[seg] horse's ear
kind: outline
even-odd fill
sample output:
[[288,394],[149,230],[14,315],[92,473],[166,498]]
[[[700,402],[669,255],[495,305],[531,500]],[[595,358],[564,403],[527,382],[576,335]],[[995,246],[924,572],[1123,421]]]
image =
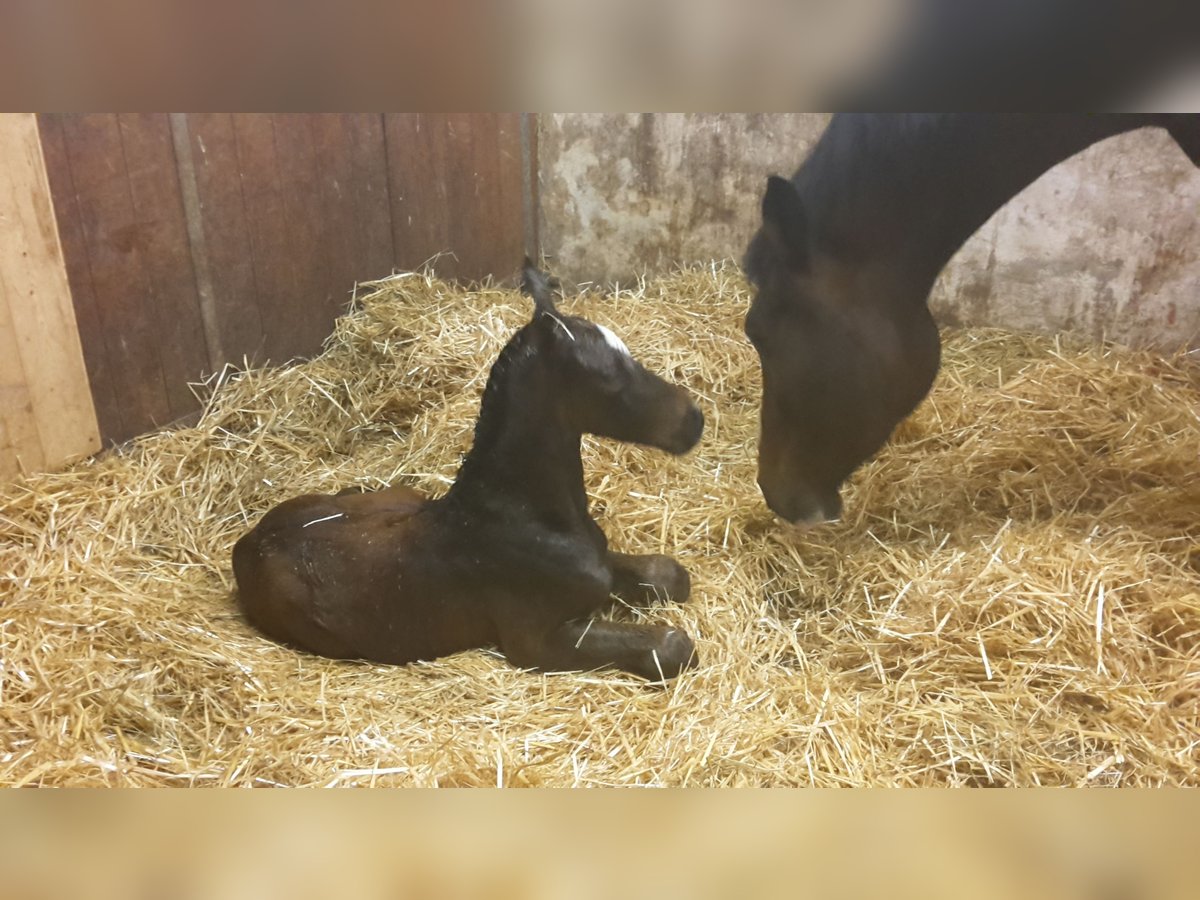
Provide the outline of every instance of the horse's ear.
[[553,279],[536,267],[530,259],[526,257],[523,265],[521,285],[522,291],[533,298],[535,305],[535,315],[544,314],[556,314],[556,310],[553,297],[553,290],[557,285],[557,279]]
[[767,186],[762,202],[763,232],[768,237],[783,260],[794,269],[802,269],[807,261],[807,219],[801,199],[792,181],[771,174],[768,179]]

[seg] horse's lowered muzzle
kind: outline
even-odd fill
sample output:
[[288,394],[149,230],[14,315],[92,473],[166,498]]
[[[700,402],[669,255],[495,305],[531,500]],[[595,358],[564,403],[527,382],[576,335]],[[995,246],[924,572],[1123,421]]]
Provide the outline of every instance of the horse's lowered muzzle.
[[697,406],[690,405],[677,429],[663,445],[663,450],[678,455],[688,452],[697,444],[702,435],[705,421],[703,413]]
[[758,481],[761,491],[768,506],[776,515],[797,527],[806,528],[838,520],[842,511],[841,499],[836,488],[831,492],[825,492],[822,497],[801,483],[788,484],[778,487],[768,485],[760,475]]

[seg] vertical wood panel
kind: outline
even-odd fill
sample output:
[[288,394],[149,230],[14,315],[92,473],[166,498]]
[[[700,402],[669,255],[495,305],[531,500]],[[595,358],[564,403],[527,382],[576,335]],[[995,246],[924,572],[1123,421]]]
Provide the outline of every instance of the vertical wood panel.
[[171,421],[197,409],[197,401],[188,384],[198,380],[209,370],[209,358],[193,268],[169,122],[165,114],[122,115],[118,117],[135,221],[119,236],[123,243],[136,247],[146,277],[143,312],[153,329],[153,342],[159,358]]
[[110,360],[104,328],[92,288],[90,265],[76,196],[71,177],[65,138],[60,117],[41,114],[38,123],[59,233],[78,330],[102,439],[112,439],[112,434],[121,430],[122,414],[113,371],[115,361]]
[[[480,278],[501,267],[507,273],[518,269],[524,238],[524,221],[520,192],[521,180],[519,130],[519,120],[516,116],[455,114],[446,117],[447,149],[450,153],[448,209],[457,212],[450,218],[449,238],[459,266],[456,276],[464,278]],[[511,134],[504,128],[506,120],[511,120]]]
[[334,237],[330,262],[338,284],[348,291],[355,282],[382,277],[390,273],[393,259],[390,211],[387,190],[386,157],[380,115],[311,115],[310,120],[317,157],[325,220]]
[[298,288],[294,270],[297,261],[293,256],[287,206],[284,201],[279,174],[273,117],[269,115],[234,115],[233,120],[249,239],[248,248],[253,261],[265,357],[276,363],[285,362],[292,354],[312,351],[305,339],[307,330],[306,315],[290,315],[288,299]]
[[[6,277],[4,285],[0,285],[0,475],[7,478],[24,471],[38,471],[46,468],[46,457],[37,428],[34,400],[23,363],[19,338],[9,307],[21,297],[10,298]],[[7,127],[0,122],[0,129]]]
[[207,259],[221,349],[225,358],[218,362],[261,361],[263,327],[258,302],[258,287],[242,181],[242,172],[233,116],[226,114],[190,114],[185,119],[192,156],[192,171],[200,204],[200,218],[207,250]]
[[343,278],[341,284],[329,266],[339,239],[328,218],[322,176],[319,172],[309,115],[301,114],[279,114],[271,116],[271,127],[274,133],[274,172],[283,218],[266,224],[282,241],[270,262],[283,277],[271,295],[276,328],[268,337],[267,347],[271,359],[281,362],[293,355],[315,353],[331,330],[333,321],[343,309],[351,287]]
[[353,176],[343,117],[335,115],[314,115],[307,116],[305,123],[312,149],[312,164],[316,173],[312,189],[318,209],[319,221],[326,236],[317,250],[321,274],[332,290],[331,295],[326,298],[330,313],[335,317],[344,311],[356,278],[361,274],[356,271],[356,222],[357,212],[351,190]]
[[[229,285],[214,284],[223,325],[234,318],[256,317],[257,323],[229,330],[232,361],[238,362],[244,353],[257,363],[269,359],[276,363],[317,352],[332,329],[333,320],[344,312],[356,281],[386,275],[393,268],[392,240],[382,119],[377,115],[245,115],[222,117],[189,116],[189,130],[204,147],[196,176],[213,273],[227,265],[242,265],[242,284],[250,272],[254,291],[232,291]],[[240,239],[223,241],[215,235],[237,231]],[[255,336],[253,347],[244,335]]]
[[99,436],[54,215],[35,117],[28,114],[0,116],[0,220],[5,221],[5,238],[0,244],[0,473],[7,474],[56,466],[99,449]]
[[341,117],[343,136],[349,147],[350,180],[350,194],[355,211],[354,222],[356,229],[354,275],[360,281],[380,278],[390,274],[395,260],[392,229],[386,153],[382,115],[352,115]]
[[381,277],[398,267],[411,268],[446,250],[436,267],[439,275],[469,279],[513,273],[524,249],[521,125],[520,115],[313,115],[51,115],[41,116],[44,147],[81,340],[103,438],[116,442],[173,421],[196,406],[187,384],[226,362],[277,363],[318,352],[357,281]]
[[[385,115],[385,128],[389,184],[396,264],[401,268],[414,270],[436,254],[449,250],[448,172],[445,130],[438,116],[406,113]],[[441,260],[438,265],[453,267],[453,260]]]
[[188,385],[204,376],[210,368],[168,117],[161,115],[42,115],[43,139],[76,312],[102,434],[107,441],[120,441],[168,423],[193,411],[198,404]]
[[440,259],[435,267],[440,275],[473,280],[489,274],[508,275],[517,269],[524,250],[523,181],[520,116],[516,114],[392,114],[385,116],[395,251],[399,266],[416,267],[439,252],[450,251],[455,257]]
[[540,195],[539,191],[538,134],[536,115],[531,113],[523,113],[520,117],[520,136],[522,155],[522,186],[521,193],[525,242],[525,254],[532,259],[539,258],[540,242]]
[[171,421],[172,417],[162,369],[151,302],[145,299],[151,290],[136,235],[138,221],[133,205],[118,118],[111,114],[63,115],[62,122],[71,181],[74,188],[91,279],[92,290],[110,363],[110,376],[120,404],[120,421],[101,423],[105,438],[119,441]]

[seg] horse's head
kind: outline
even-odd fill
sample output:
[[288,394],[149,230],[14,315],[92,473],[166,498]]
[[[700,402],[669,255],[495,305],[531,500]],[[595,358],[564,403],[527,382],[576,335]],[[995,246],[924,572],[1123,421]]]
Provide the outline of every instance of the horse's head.
[[833,245],[828,235],[814,234],[797,190],[789,180],[771,176],[762,204],[763,224],[749,246],[743,266],[756,292],[744,328],[760,357],[763,384],[758,480],[768,506],[780,516],[801,525],[836,519],[841,511],[839,488],[846,478],[884,444],[893,429],[924,397],[937,370],[939,355],[938,333],[923,302],[927,288],[905,278],[896,265]]
[[523,288],[535,300],[536,307],[531,325],[539,352],[548,360],[565,397],[564,408],[572,427],[579,431],[660,448],[676,455],[689,451],[701,437],[704,421],[703,414],[683,388],[668,383],[635,361],[622,341],[610,330],[579,317],[562,315],[555,308],[550,280],[527,260],[523,274]]

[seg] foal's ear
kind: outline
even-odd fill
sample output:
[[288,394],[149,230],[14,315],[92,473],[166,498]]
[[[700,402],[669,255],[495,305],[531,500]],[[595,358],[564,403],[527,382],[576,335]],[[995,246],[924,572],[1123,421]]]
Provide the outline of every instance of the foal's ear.
[[762,202],[763,232],[783,260],[793,269],[803,269],[807,262],[807,219],[801,199],[792,181],[771,174],[768,179],[767,186]]
[[537,268],[527,256],[523,265],[521,286],[523,292],[531,296],[535,303],[535,315],[544,314],[556,314],[552,290],[558,286],[558,280],[552,278]]

